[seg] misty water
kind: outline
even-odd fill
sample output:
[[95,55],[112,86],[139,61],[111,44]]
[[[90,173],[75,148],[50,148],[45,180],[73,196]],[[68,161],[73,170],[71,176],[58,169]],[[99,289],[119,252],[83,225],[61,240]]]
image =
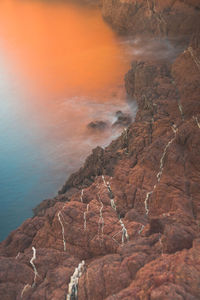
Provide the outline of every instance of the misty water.
[[[98,10],[69,3],[63,1],[1,0],[0,5],[0,163],[1,170],[0,175],[0,240],[4,239],[8,233],[16,228],[28,217],[32,216],[32,209],[44,199],[55,196],[58,190],[64,183],[70,173],[80,167],[86,157],[96,145],[105,146],[115,137],[119,134],[119,130],[113,129],[111,125],[115,120],[115,112],[119,110],[135,114],[135,107],[130,107],[127,103],[123,83],[124,75],[129,67],[130,61],[125,54],[127,46],[112,31],[103,21],[101,15]],[[86,124],[96,120],[102,120],[108,122],[108,129],[103,132],[89,130]]]
[[[181,49],[174,48],[169,41],[160,39],[156,40],[138,37],[124,38],[118,37],[103,20],[99,10],[65,1],[51,0],[1,0],[0,5],[0,169],[0,241],[4,238],[27,218],[32,216],[32,208],[46,198],[54,197],[69,175],[80,167],[91,150],[98,145],[105,147],[113,139],[119,135],[123,128],[111,127],[116,120],[116,111],[128,113],[134,118],[137,109],[134,102],[128,103],[124,87],[124,74],[128,71],[132,60],[148,60],[173,61]],[[87,125],[91,122],[97,120],[107,122],[108,126],[103,132],[89,129]]]

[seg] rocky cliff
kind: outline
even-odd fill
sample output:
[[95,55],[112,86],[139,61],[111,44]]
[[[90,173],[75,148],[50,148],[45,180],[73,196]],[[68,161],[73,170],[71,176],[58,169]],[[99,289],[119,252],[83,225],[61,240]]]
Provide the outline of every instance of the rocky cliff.
[[200,13],[199,1],[134,1],[104,0],[103,7],[104,16],[117,28],[121,28],[129,34],[138,33],[138,28],[151,36],[158,33],[152,26],[161,24],[162,16],[166,22],[167,34],[185,37],[184,43],[189,42],[182,53],[171,64],[167,61],[141,61],[133,62],[130,70],[125,77],[125,83],[127,94],[138,103],[138,110],[135,122],[122,132],[121,136],[104,149],[97,147],[87,159],[83,167],[77,173],[72,174],[55,199],[44,200],[35,210],[35,216],[27,221],[0,244],[0,299],[5,300],[21,299],[92,300],[127,300],[200,299],[200,40],[198,20]]
[[167,36],[171,38],[178,38],[183,41],[188,37],[199,24],[200,3],[199,0],[139,0],[103,0],[103,8],[102,12],[105,19],[120,33],[135,35],[141,34],[151,36]]

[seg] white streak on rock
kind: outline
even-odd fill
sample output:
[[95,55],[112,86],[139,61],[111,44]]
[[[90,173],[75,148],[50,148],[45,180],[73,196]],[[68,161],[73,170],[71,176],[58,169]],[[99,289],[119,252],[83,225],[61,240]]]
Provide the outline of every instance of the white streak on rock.
[[[178,131],[178,129],[176,125],[174,124],[171,128],[175,135],[176,135],[176,134]],[[175,140],[175,137],[174,138]]]
[[108,190],[111,206],[116,212],[117,207],[116,209],[116,205],[114,199],[113,193],[111,189],[110,183],[108,181],[106,184]]
[[200,124],[197,117],[194,117],[194,118],[199,129],[200,129]]
[[175,124],[174,126],[173,124],[172,129],[174,133],[174,137],[169,141],[165,147],[162,155],[160,161],[160,166],[159,171],[156,176],[157,178],[157,182],[154,186],[152,191],[148,192],[147,193],[145,198],[144,203],[146,214],[147,216],[149,213],[149,208],[148,201],[150,196],[154,191],[157,185],[160,181],[161,177],[163,173],[164,165],[164,160],[168,149],[175,139],[178,130]]
[[[102,179],[104,183],[104,186],[107,188],[110,200],[111,208],[116,211],[117,209],[114,199],[114,197],[109,181],[106,182],[104,177],[102,174]],[[113,236],[112,237],[113,240],[118,243],[114,238],[116,236],[121,233],[122,233],[122,243],[123,245],[125,241],[125,237],[127,241],[129,240],[129,236],[126,228],[123,222],[120,217],[118,217],[120,224],[122,228],[122,230],[118,232]],[[127,130],[126,131],[127,133]]]
[[126,228],[122,220],[122,219],[119,218],[119,222],[122,228],[123,229],[119,231],[112,236],[112,239],[118,244],[120,243],[114,238],[120,234],[122,234],[122,239],[121,237],[122,244],[123,246],[125,242],[125,238],[128,243],[129,239],[129,236]]
[[86,231],[87,227],[87,214],[89,210],[89,204],[87,204],[87,207],[85,212],[84,213],[84,231]]
[[114,200],[115,199],[111,199],[110,201],[112,209],[113,208],[116,212],[116,206]]
[[109,197],[110,199],[110,203],[112,208],[116,211],[117,207],[116,209],[116,205],[114,199],[113,193],[109,182],[106,182],[105,179],[104,175],[102,175],[102,179],[105,187],[107,188]]
[[179,101],[178,106],[179,110],[182,117],[183,117],[183,111],[181,103]]
[[[182,105],[180,101],[180,98],[177,99],[178,108],[180,112],[181,118],[184,119],[184,116],[183,109]],[[176,81],[172,80],[172,84],[176,87],[175,82]]]
[[83,201],[83,199],[84,189],[81,190],[81,194],[80,199],[82,203]]
[[102,179],[105,187],[107,188],[107,185],[106,184],[104,175],[102,175]]
[[122,228],[122,243],[123,245],[125,241],[125,237],[127,242],[129,240],[129,236],[126,228],[122,220],[120,218],[119,221]]
[[161,214],[165,217],[167,216],[168,218],[170,215],[170,213],[165,213]]
[[104,223],[103,212],[102,212],[104,207],[103,202],[102,202],[100,197],[98,194],[99,201],[101,206],[100,207],[99,214],[98,229],[98,237],[100,237],[100,231],[101,233],[101,238],[103,241],[103,237]]
[[20,252],[18,252],[17,257],[16,255],[15,259],[18,259],[20,255]]
[[199,71],[200,71],[200,61],[195,55],[192,47],[188,47],[188,51],[190,54],[193,60]]
[[21,293],[21,300],[23,297],[23,295],[25,292],[27,290],[32,287],[28,284],[26,284],[23,289]]
[[128,138],[128,136],[127,127],[126,129],[125,127],[123,132],[127,141]]
[[144,202],[145,206],[146,215],[150,214],[149,213],[148,204],[149,196],[154,192],[152,191],[148,192],[147,191],[146,197]]
[[140,236],[145,226],[143,225],[142,225],[140,230],[138,230],[138,233]]
[[61,211],[59,211],[57,217],[58,215],[58,219],[60,223],[62,231],[63,243],[64,251],[66,251],[66,242],[65,238],[64,225],[63,224],[60,216],[62,216],[63,218]]
[[70,279],[70,282],[68,288],[68,293],[66,299],[67,300],[71,300],[71,298],[75,300],[79,299],[78,298],[78,283],[79,279],[82,275],[84,271],[85,267],[85,261],[83,260],[78,266],[75,270],[73,274]]
[[174,131],[174,136],[167,144],[164,149],[163,154],[160,160],[160,170],[157,175],[157,182],[159,182],[161,178],[163,171],[164,163],[164,159],[166,155],[167,150],[171,144],[172,144],[176,137],[177,129],[176,127],[172,127],[173,133]]
[[33,261],[36,259],[36,251],[35,247],[32,247],[33,255],[30,261],[31,266],[32,265],[34,272],[34,281],[32,285],[32,287],[34,287],[36,283],[36,279],[38,275],[39,276],[38,272],[37,271],[36,267]]

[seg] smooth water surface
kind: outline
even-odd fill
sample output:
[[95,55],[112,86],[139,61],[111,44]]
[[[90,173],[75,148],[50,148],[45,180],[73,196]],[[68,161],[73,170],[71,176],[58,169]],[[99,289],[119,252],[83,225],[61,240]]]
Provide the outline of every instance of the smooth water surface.
[[32,208],[45,198],[53,197],[64,182],[69,174],[80,166],[84,159],[96,145],[105,145],[119,133],[111,128],[102,133],[91,132],[87,127],[88,123],[94,120],[104,120],[112,123],[117,110],[127,111],[130,107],[126,104],[123,87],[123,77],[129,66],[129,61],[125,60],[125,46],[102,20],[100,11],[62,1],[14,0],[1,0],[0,5],[0,169],[0,240],[4,239],[9,232],[21,224],[23,220],[32,215]]

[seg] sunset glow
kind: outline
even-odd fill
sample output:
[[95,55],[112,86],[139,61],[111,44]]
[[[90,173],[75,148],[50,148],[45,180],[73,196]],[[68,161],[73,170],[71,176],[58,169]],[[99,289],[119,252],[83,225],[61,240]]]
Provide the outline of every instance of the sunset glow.
[[[78,169],[83,161],[95,146],[108,144],[118,133],[114,132],[111,125],[115,117],[116,111],[126,109],[128,106],[125,100],[124,82],[124,75],[129,67],[129,61],[124,54],[124,45],[107,24],[103,21],[100,10],[73,4],[67,1],[23,0],[0,0],[0,88],[0,132],[2,144],[0,154],[1,171],[0,180],[2,186],[0,196],[3,209],[0,215],[2,232],[0,234],[1,238],[6,235],[5,228],[9,231],[17,226],[27,217],[31,215],[31,209],[42,200],[56,194],[71,172]],[[99,119],[108,122],[109,128],[102,132],[93,132],[88,129],[88,123]]]
[[45,1],[3,0],[0,4],[0,34],[1,48],[10,64],[14,67],[17,76],[23,77],[27,86],[34,87],[43,93],[50,94],[73,94],[75,89],[83,93],[90,93],[104,87],[109,87],[119,81],[120,75],[124,73],[127,67],[121,59],[122,53],[116,42],[116,37],[109,27],[103,21],[99,11],[62,2]]

